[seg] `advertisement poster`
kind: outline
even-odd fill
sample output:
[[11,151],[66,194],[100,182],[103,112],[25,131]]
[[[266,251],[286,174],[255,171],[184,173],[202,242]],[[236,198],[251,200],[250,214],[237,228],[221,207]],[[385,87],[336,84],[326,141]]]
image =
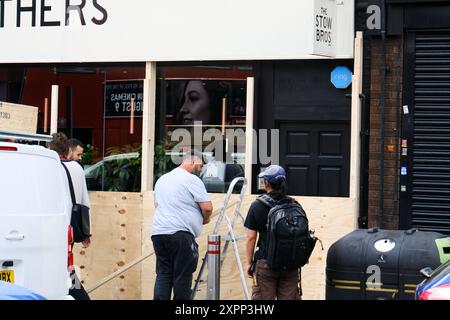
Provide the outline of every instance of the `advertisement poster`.
[[166,80],[166,124],[170,124],[176,126],[189,126],[193,125],[195,121],[201,121],[204,127],[217,127],[235,125],[241,125],[245,127],[246,103],[246,80],[219,80],[185,79],[183,80],[175,79],[173,80]]
[[132,101],[134,101],[134,117],[142,117],[143,111],[143,80],[133,80],[129,81],[107,81],[105,84],[105,118],[122,117],[131,117],[131,109]]

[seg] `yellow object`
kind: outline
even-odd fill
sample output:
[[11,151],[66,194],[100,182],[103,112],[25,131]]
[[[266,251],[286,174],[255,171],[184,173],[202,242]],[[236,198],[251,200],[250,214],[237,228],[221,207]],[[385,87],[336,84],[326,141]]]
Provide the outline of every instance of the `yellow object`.
[[12,270],[0,270],[0,281],[2,281],[14,284],[14,271]]

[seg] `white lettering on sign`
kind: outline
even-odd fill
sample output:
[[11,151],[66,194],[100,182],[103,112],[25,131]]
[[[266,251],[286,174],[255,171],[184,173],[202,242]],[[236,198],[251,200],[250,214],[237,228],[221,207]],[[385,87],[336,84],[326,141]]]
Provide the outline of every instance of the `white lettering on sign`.
[[[129,99],[128,101],[116,102],[114,106],[116,112],[130,112],[131,110],[131,102]],[[137,112],[139,112],[143,110],[142,107],[142,102],[140,101],[138,101],[134,103],[134,107],[133,110]]]
[[142,94],[130,93],[122,93],[120,94],[111,94],[111,101],[129,101],[132,99],[137,100],[141,100],[143,99],[143,95]]
[[130,81],[108,82],[105,87],[105,115],[108,117],[124,117],[130,116],[130,112],[133,105],[134,116],[141,116],[143,109],[143,85],[142,81],[136,80]]
[[368,29],[369,30],[381,30],[381,8],[377,5],[369,5],[367,9],[366,13],[371,15],[367,18],[367,20],[366,24]]
[[335,55],[336,37],[337,32],[336,27],[336,7],[335,0],[315,0],[314,15],[314,44],[313,53],[318,55],[333,56]]

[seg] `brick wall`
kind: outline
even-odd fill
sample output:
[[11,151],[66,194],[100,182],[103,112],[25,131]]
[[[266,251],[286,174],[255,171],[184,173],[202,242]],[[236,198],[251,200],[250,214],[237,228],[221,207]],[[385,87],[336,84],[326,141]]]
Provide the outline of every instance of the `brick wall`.
[[[368,228],[377,226],[389,229],[399,229],[399,196],[398,192],[399,180],[399,165],[397,153],[399,149],[400,117],[399,113],[402,103],[403,59],[403,40],[400,36],[386,39],[386,61],[385,108],[384,135],[385,149],[381,151],[381,91],[382,87],[381,70],[382,59],[380,38],[373,38],[371,42],[370,102],[369,161],[368,184]],[[381,186],[380,153],[384,152],[384,210],[383,217],[380,216],[380,198]],[[390,144],[396,147],[394,152],[387,151]]]

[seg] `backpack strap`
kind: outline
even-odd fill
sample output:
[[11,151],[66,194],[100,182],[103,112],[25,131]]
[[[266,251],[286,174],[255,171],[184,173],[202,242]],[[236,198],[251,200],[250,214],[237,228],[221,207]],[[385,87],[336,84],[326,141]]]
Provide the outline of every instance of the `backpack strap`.
[[68,179],[71,196],[73,206],[74,204],[75,206],[76,202],[74,190],[73,184],[70,173],[65,164],[63,163],[69,161],[61,161],[61,163],[66,172]]
[[266,206],[270,208],[272,208],[276,206],[277,205],[277,201],[276,201],[267,194],[263,194],[256,199],[262,203]]
[[256,199],[257,200],[258,200],[268,207],[271,208],[275,207],[276,205],[293,203],[293,202],[298,204],[298,202],[294,199],[288,196],[286,196],[278,200],[273,199],[269,194],[263,194]]

